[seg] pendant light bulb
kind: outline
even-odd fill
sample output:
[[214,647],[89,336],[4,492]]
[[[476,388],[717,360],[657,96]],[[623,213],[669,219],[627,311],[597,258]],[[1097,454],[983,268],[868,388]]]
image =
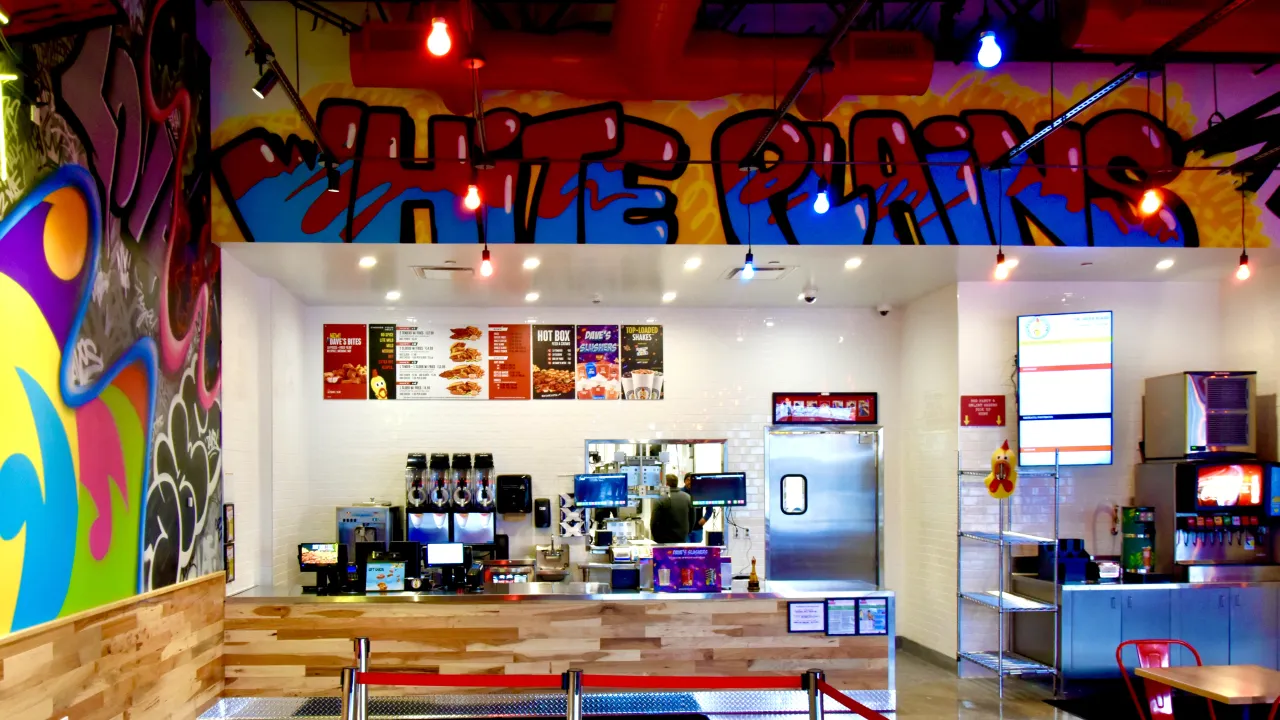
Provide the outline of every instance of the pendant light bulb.
[[1251,276],[1251,271],[1248,257],[1246,253],[1242,253],[1236,274],[1236,278],[1241,281],[1248,280]]
[[431,20],[432,29],[427,39],[427,49],[434,57],[442,57],[446,55],[450,52],[452,45],[447,23],[445,19],[441,17],[436,17]]
[[1144,193],[1141,199],[1139,208],[1143,215],[1148,216],[1152,215],[1159,211],[1163,204],[1161,194],[1156,189],[1147,189]]
[[490,252],[487,248],[482,251],[482,261],[480,267],[480,274],[484,277],[489,277],[493,275],[494,270],[491,258]]
[[830,203],[828,189],[825,181],[820,180],[817,194],[813,206],[814,212],[820,215],[825,214],[830,208]]
[[979,48],[977,54],[977,62],[980,67],[987,69],[995,68],[1003,59],[1003,52],[1000,46],[995,31],[988,30],[979,34]]
[[268,67],[252,87],[252,91],[258,99],[264,99],[272,91],[279,81],[279,77],[273,67]]
[[749,280],[753,279],[756,273],[754,265],[754,260],[753,253],[749,252],[745,255],[745,259],[741,273],[742,280]]
[[464,207],[468,210],[475,211],[480,207],[481,201],[479,193],[478,186],[474,184],[469,184],[464,200]]
[[1011,267],[1006,261],[1006,259],[1002,251],[998,251],[997,260],[994,273],[994,278],[999,281],[1006,280],[1009,276]]

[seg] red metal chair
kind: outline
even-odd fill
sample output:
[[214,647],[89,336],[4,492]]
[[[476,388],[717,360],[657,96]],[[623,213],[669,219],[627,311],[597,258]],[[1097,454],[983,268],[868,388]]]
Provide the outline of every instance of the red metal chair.
[[1278,697],[1272,707],[1271,711],[1269,715],[1268,720],[1278,720],[1280,717],[1280,697]]
[[[1129,673],[1122,659],[1122,653],[1125,647],[1132,645],[1137,653],[1140,667],[1144,668],[1161,667],[1170,667],[1170,647],[1176,644],[1189,650],[1195,659],[1197,665],[1202,665],[1201,657],[1192,645],[1180,640],[1162,639],[1124,641],[1116,649],[1116,660],[1129,693],[1135,704],[1140,719],[1174,718],[1172,703],[1172,688],[1160,682],[1143,678],[1145,693],[1147,698],[1149,715],[1143,710],[1143,706],[1130,679]],[[1207,699],[1210,720],[1216,720],[1212,701]]]

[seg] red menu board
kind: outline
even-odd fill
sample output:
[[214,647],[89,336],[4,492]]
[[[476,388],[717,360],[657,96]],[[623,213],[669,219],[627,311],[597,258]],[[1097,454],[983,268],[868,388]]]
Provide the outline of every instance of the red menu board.
[[961,424],[965,427],[1000,427],[1005,425],[1007,417],[1006,410],[1006,398],[1002,395],[962,395],[961,400]]
[[366,399],[368,390],[367,326],[363,324],[324,324],[323,329],[324,346],[323,361],[323,398],[328,399]]
[[531,327],[527,325],[491,325],[489,327],[489,399],[526,400],[531,398],[530,366],[531,362]]
[[773,393],[773,420],[778,423],[819,424],[876,424],[878,420],[878,410],[877,393]]

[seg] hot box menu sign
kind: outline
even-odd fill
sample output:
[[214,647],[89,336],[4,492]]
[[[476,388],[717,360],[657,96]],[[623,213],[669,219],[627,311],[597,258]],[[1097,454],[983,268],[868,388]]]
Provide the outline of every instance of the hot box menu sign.
[[366,325],[362,324],[324,324],[323,329],[324,348],[323,359],[323,398],[328,399],[365,399],[367,390],[368,372]]
[[487,395],[484,331],[475,325],[440,328],[402,325],[396,327],[396,367],[397,399],[451,399],[482,398]]
[[530,368],[531,360],[531,328],[527,325],[500,325],[490,324],[489,329],[489,399],[529,400],[531,396]]
[[576,382],[577,398],[581,400],[618,400],[621,396],[619,357],[619,327],[615,325],[578,325],[577,329],[576,364]]
[[368,328],[369,348],[369,367],[368,398],[375,400],[396,400],[396,326],[392,324],[370,324]]
[[575,395],[575,337],[573,325],[533,325],[532,330],[531,355],[532,399],[573,399]]
[[622,327],[621,372],[622,397],[626,400],[661,400],[665,394],[663,364],[663,336],[662,325],[629,325]]

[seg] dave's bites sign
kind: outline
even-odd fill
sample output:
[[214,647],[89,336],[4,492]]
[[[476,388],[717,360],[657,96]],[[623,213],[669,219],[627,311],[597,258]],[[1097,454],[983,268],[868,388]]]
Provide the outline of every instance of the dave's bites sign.
[[324,344],[323,367],[323,398],[328,399],[365,399],[368,391],[367,326],[363,324],[327,324],[323,326]]

